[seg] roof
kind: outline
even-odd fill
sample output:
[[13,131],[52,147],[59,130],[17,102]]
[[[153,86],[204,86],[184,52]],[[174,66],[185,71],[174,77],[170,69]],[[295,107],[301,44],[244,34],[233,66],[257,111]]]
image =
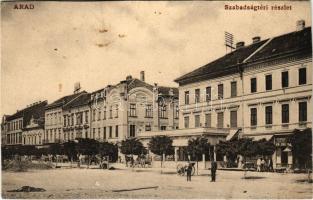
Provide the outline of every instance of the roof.
[[130,80],[126,80],[126,82],[128,90],[129,91],[134,88],[139,87],[145,87],[152,91],[153,90],[153,86],[147,83],[136,78]]
[[175,78],[175,82],[182,83],[188,83],[197,82],[201,80],[207,80],[207,79],[225,75],[230,74],[237,72],[237,64],[240,63],[260,47],[268,40],[264,40],[257,43],[249,45],[249,46],[242,47],[222,57],[195,70],[180,77],[176,79]]
[[172,88],[173,94],[173,95],[178,97],[178,88],[168,87],[163,86],[159,86],[158,88],[160,96],[161,95],[170,95],[170,91]]
[[239,71],[239,66],[244,61],[248,63],[254,62],[258,60],[273,58],[291,53],[300,52],[305,52],[312,53],[311,30],[311,26],[300,31],[297,31],[275,37],[271,39],[266,39],[256,43],[251,44],[247,46],[242,47],[215,60],[174,80],[181,85],[197,82],[231,74],[238,73]]
[[78,96],[83,93],[87,93],[86,91],[82,91],[82,92],[77,93],[66,96],[63,97],[57,100],[46,106],[46,109],[52,109],[50,108],[60,107],[66,104],[77,97]]
[[45,108],[47,104],[47,101],[43,101],[28,107],[12,115],[7,118],[8,121],[13,120],[17,118],[23,118],[23,127],[26,127],[29,123],[32,117],[36,120],[37,120],[39,125],[43,126],[44,124]]
[[81,106],[88,105],[90,101],[90,98],[91,94],[89,93],[81,93],[81,95],[77,97],[64,106],[63,109],[69,109]]
[[307,27],[301,31],[297,31],[289,33],[273,38],[269,44],[268,44],[249,59],[248,62],[251,62],[263,59],[267,59],[279,56],[285,54],[297,52],[304,52],[311,53],[312,51],[311,27]]

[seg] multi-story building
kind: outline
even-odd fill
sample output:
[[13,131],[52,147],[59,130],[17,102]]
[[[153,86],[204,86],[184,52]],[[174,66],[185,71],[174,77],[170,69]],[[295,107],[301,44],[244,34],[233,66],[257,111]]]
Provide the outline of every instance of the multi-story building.
[[244,85],[243,124],[243,136],[253,137],[256,139],[264,138],[273,140],[276,145],[276,150],[273,157],[275,167],[287,166],[291,167],[294,162],[292,151],[292,146],[288,142],[287,138],[293,133],[294,129],[303,129],[312,127],[312,52],[311,27],[304,28],[304,21],[297,22],[297,30],[293,32],[276,37],[268,39],[263,47],[250,56],[248,60],[243,65],[243,73],[242,85]]
[[[36,119],[33,115],[28,125],[24,128],[23,127],[22,140],[22,145],[32,145],[39,146],[43,145],[44,131],[44,120],[43,120]],[[42,117],[41,119],[44,117],[44,108],[43,106],[41,115]]]
[[66,141],[73,140],[76,138],[89,138],[90,128],[90,94],[85,92],[83,92],[78,96],[71,101],[64,105],[62,110],[63,118],[63,134],[62,141]]
[[9,115],[3,115],[1,123],[1,145],[4,146],[5,146],[7,142],[6,139],[7,138],[6,134],[8,130],[8,125],[7,127],[8,120],[7,122],[7,117],[9,117]]
[[[35,140],[37,141],[36,144],[41,144],[41,140],[42,136],[41,134],[43,129],[42,125],[44,122],[44,109],[47,104],[47,100],[43,102],[37,102],[32,104],[10,116],[6,116],[4,120],[3,127],[2,138],[4,142],[3,145],[9,146],[13,146],[27,144],[31,144],[27,140],[30,136],[34,136]],[[35,120],[38,126],[39,123],[39,127],[33,125]],[[40,131],[36,130],[36,134],[33,130],[37,129],[38,127]],[[31,143],[34,144],[36,143]]]
[[151,138],[151,135],[168,135],[174,139],[173,143],[175,147],[175,160],[181,160],[189,138],[193,136],[206,136],[212,146],[222,140],[227,140],[239,135],[241,137],[252,137],[257,140],[263,138],[269,139],[274,138],[277,149],[273,156],[273,160],[277,167],[288,164],[292,164],[292,155],[288,146],[285,135],[291,134],[294,129],[301,129],[312,126],[312,121],[307,117],[312,115],[311,111],[312,103],[311,95],[312,91],[312,55],[311,28],[304,28],[304,20],[297,23],[297,30],[294,32],[263,40],[258,37],[254,37],[251,44],[245,46],[243,42],[237,42],[235,50],[212,62],[180,77],[175,80],[179,85],[179,103],[180,109],[179,130],[164,132],[143,133],[138,136],[144,140]]
[[140,80],[127,75],[126,79],[115,85],[109,85],[102,89],[96,91],[91,94],[91,137],[97,139],[105,140],[111,142],[118,142],[126,138],[132,137],[136,137],[138,133],[145,131],[160,130],[170,130],[178,128],[178,92],[177,88],[163,87],[156,84],[154,86],[145,82],[144,75],[142,71]]
[[63,113],[63,107],[64,107],[80,96],[86,93],[88,93],[84,91],[80,92],[74,92],[76,93],[61,98],[46,106],[45,115],[45,131],[43,144],[55,143],[59,143],[64,141],[68,139],[69,136],[67,131],[63,133],[64,124]]

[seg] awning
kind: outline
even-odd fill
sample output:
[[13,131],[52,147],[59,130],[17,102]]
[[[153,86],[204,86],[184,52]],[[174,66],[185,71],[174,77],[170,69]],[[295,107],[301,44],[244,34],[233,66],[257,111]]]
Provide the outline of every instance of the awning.
[[238,134],[240,130],[235,130],[237,131],[230,131],[230,132],[226,137],[226,141],[228,141],[234,138],[234,137],[238,137]]
[[285,152],[291,152],[293,150],[288,146],[282,151]]
[[257,140],[266,139],[268,141],[275,135],[260,135],[258,136],[252,136],[254,141],[259,141]]

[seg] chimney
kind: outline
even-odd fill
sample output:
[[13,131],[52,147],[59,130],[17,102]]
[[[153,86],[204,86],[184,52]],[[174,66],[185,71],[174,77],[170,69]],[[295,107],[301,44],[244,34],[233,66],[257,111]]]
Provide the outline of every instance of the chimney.
[[75,94],[79,93],[81,88],[80,83],[81,82],[76,82],[74,85],[74,94]]
[[260,36],[257,36],[252,38],[252,42],[253,44],[259,42],[261,40]]
[[296,31],[300,31],[304,29],[305,27],[305,21],[303,20],[298,20],[296,24]]
[[140,73],[140,80],[144,82],[145,82],[145,73],[146,72],[142,71]]
[[244,43],[245,44],[242,40],[241,42],[237,42],[236,45],[236,49],[238,49],[244,47]]
[[126,78],[127,81],[132,79],[132,76],[130,75],[129,74]]

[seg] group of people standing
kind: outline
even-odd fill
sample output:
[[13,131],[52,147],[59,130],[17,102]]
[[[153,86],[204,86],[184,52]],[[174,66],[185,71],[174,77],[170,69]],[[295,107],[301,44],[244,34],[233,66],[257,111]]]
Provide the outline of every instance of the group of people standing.
[[[216,180],[216,174],[217,166],[217,162],[213,160],[211,163],[211,182],[215,182]],[[192,171],[193,164],[191,163],[189,163],[186,170],[187,174],[187,181],[191,181]]]
[[267,159],[262,158],[261,156],[260,158],[258,158],[256,163],[257,167],[257,172],[263,172],[267,171],[269,172],[273,171],[273,162],[271,158]]

